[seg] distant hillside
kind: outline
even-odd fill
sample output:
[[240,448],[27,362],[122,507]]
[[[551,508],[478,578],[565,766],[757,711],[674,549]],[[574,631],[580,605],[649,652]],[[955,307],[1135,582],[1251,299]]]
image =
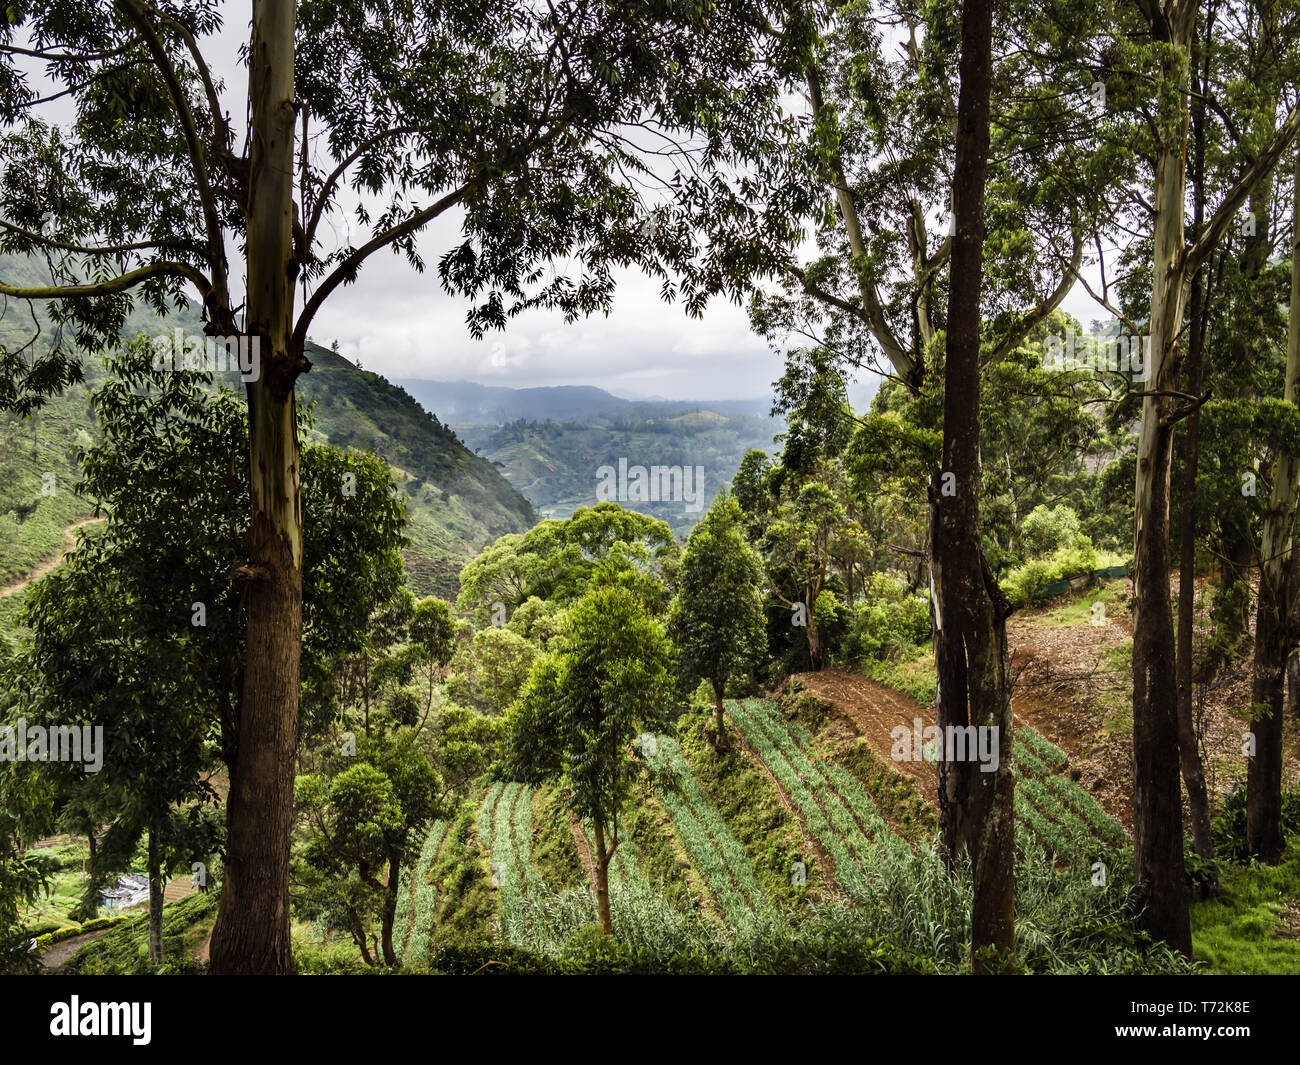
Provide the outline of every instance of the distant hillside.
[[[316,404],[313,439],[377,452],[402,474],[411,520],[406,558],[413,588],[420,594],[454,594],[460,568],[486,544],[508,532],[525,531],[537,521],[531,507],[486,459],[474,455],[453,432],[403,390],[322,347],[311,343],[307,352],[314,368],[300,379],[299,393],[303,402]],[[74,458],[78,445],[88,446],[97,434],[86,394],[105,378],[99,358],[85,360],[86,381],[55,397],[31,420],[0,414],[0,591],[23,579],[64,546],[64,529],[89,513],[91,504],[71,493],[78,476]],[[13,350],[27,341],[35,331],[27,306],[11,302],[0,316],[0,342]],[[176,326],[198,331],[192,309],[161,320],[142,314],[132,315],[129,332],[168,332]],[[29,264],[8,262],[5,277],[20,277]],[[0,620],[12,613],[13,604],[0,597]],[[47,344],[51,326],[41,315],[43,335],[35,344]],[[227,384],[239,384],[233,374]]]
[[373,373],[361,369],[325,348],[309,343],[306,353],[314,368],[298,380],[301,400],[315,404],[316,431],[332,444],[375,451],[406,477],[405,487],[412,518],[407,564],[416,591],[449,594],[457,587],[460,567],[488,543],[507,533],[527,531],[538,520],[527,499],[515,491],[489,460],[473,454],[449,428],[400,387]]
[[520,419],[585,419],[595,416],[612,414],[631,405],[630,401],[616,397],[598,388],[587,386],[560,386],[517,389],[466,382],[444,382],[420,379],[397,378],[393,383],[405,389],[427,409],[449,424],[499,424]]
[[[624,506],[665,520],[677,535],[686,535],[722,486],[731,481],[745,452],[754,448],[775,452],[773,437],[783,429],[782,424],[767,417],[723,413],[698,407],[681,413],[654,413],[655,404],[631,403],[623,416],[615,420],[517,421],[501,426],[460,426],[457,430],[466,443],[499,466],[511,483],[545,517],[567,517],[578,507],[597,503],[603,486],[626,487],[627,495],[616,497]],[[691,502],[681,497],[659,502],[640,502],[632,485],[637,467],[690,467],[689,487]],[[702,493],[695,483],[697,468],[702,468]]]
[[722,414],[766,416],[770,407],[770,398],[712,401],[656,399],[632,400],[616,396],[600,388],[574,385],[520,388],[408,378],[395,378],[392,383],[405,389],[426,408],[454,427],[500,425],[514,421],[609,421],[630,416],[643,418],[679,414],[705,406]]

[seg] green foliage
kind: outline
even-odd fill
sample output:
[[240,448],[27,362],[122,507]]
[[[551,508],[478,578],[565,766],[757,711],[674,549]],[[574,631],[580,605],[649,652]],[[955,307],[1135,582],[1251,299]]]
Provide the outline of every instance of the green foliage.
[[568,520],[544,520],[522,536],[510,535],[500,538],[463,569],[457,607],[463,611],[479,610],[485,614],[498,602],[508,608],[524,604],[532,597],[564,607],[574,602],[592,588],[603,572],[606,581],[614,574],[635,572],[653,591],[654,597],[665,605],[675,585],[679,549],[667,524],[626,509],[613,502],[602,502],[591,508],[579,508]]
[[1074,547],[1083,537],[1078,517],[1073,509],[1065,505],[1047,506],[1039,503],[1024,519],[1020,531],[1021,543],[1027,558],[1037,558],[1052,555],[1064,548]]
[[536,664],[519,698],[507,715],[507,764],[527,780],[561,779],[572,810],[581,820],[591,820],[604,827],[613,825],[645,763],[641,747],[632,742],[640,735],[669,728],[675,715],[669,675],[671,652],[661,624],[646,613],[636,597],[620,586],[605,586],[588,593],[567,615],[561,650]]
[[851,625],[841,650],[841,656],[851,662],[883,661],[929,643],[931,626],[928,601],[926,597],[899,594],[896,598],[875,598],[855,604]]
[[740,506],[730,495],[719,495],[702,521],[693,530],[682,555],[679,582],[680,589],[669,613],[668,631],[676,647],[684,685],[688,690],[707,680],[720,699],[731,676],[747,671],[758,663],[766,649],[761,592],[762,564],[756,552],[746,543],[740,525]]
[[1032,605],[1039,601],[1045,588],[1052,583],[1080,576],[1091,576],[1098,567],[1098,556],[1090,541],[1082,537],[1072,545],[1060,548],[1049,556],[1031,561],[1015,569],[1001,581],[1001,586],[1013,606],[1022,607]]
[[[1247,844],[1247,793],[1245,785],[1239,783],[1230,790],[1224,799],[1220,813],[1211,825],[1216,857],[1221,860],[1242,863],[1251,860]],[[1291,787],[1282,793],[1282,828],[1285,837],[1300,836],[1300,787]]]

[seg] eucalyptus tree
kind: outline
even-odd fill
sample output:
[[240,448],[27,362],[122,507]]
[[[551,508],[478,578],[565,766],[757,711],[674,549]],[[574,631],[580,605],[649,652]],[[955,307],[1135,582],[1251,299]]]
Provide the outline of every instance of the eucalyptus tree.
[[1300,363],[1300,238],[1300,149],[1295,153],[1292,206],[1289,320],[1284,383],[1278,420],[1284,420],[1283,441],[1274,458],[1263,524],[1252,702],[1251,730],[1256,746],[1247,766],[1247,843],[1250,853],[1271,864],[1281,860],[1284,847],[1282,820],[1283,721],[1286,662],[1298,642],[1294,614],[1300,584],[1297,580],[1293,553],[1297,503],[1300,498]]
[[[797,237],[803,186],[784,177],[796,123],[780,109],[785,86],[808,50],[810,12],[789,0],[732,0],[712,5],[547,3],[512,0],[447,4],[416,0],[253,0],[246,91],[230,90],[218,75],[214,37],[222,15],[208,0],[42,0],[6,8],[0,34],[0,119],[5,123],[0,180],[0,251],[41,256],[48,276],[36,282],[0,277],[0,295],[47,302],[84,348],[111,343],[136,302],[155,308],[197,298],[211,336],[256,338],[261,372],[248,382],[250,531],[247,558],[232,571],[249,603],[238,720],[240,760],[231,767],[229,864],[210,956],[216,972],[289,972],[288,870],[292,775],[301,661],[304,546],[294,394],[309,329],[330,296],[379,252],[394,251],[422,271],[421,235],[441,216],[458,220],[462,237],[437,260],[442,287],[471,301],[467,327],[477,335],[529,307],[554,307],[570,318],[609,307],[619,266],[644,269],[696,315],[714,292],[739,298],[754,274],[777,269],[780,251]],[[80,376],[73,354],[59,345],[44,353],[0,356],[0,396],[7,407],[26,411]],[[333,239],[331,220],[350,214],[359,238]],[[71,126],[57,125],[47,108],[61,101],[76,111]]]
[[1186,232],[1187,164],[1192,47],[1201,6],[1194,0],[1143,0],[1126,23],[1135,64],[1149,59],[1157,72],[1151,105],[1134,108],[1149,117],[1150,142],[1146,152],[1149,169],[1150,298],[1146,327],[1149,334],[1138,441],[1134,533],[1134,788],[1135,882],[1146,895],[1146,924],[1151,932],[1190,956],[1191,938],[1183,866],[1176,644],[1170,598],[1169,495],[1174,427],[1205,400],[1181,389],[1186,311],[1196,276],[1261,182],[1267,178],[1300,129],[1300,111],[1293,110],[1280,122],[1268,116],[1268,131],[1241,153],[1238,174],[1190,241]]
[[[1086,5],[998,3],[985,14],[992,24],[987,56],[989,149],[980,151],[978,224],[983,266],[974,299],[974,364],[943,382],[933,381],[933,370],[952,349],[950,306],[957,279],[952,259],[959,236],[956,187],[971,176],[958,170],[960,33],[968,5],[861,2],[828,5],[836,15],[805,75],[817,180],[829,200],[817,236],[820,256],[811,262],[786,262],[787,290],[756,302],[753,324],[776,342],[791,334],[812,338],[848,368],[866,367],[898,382],[916,407],[914,441],[928,443],[926,560],[929,564],[940,727],[1002,722],[1010,699],[1004,621],[1008,610],[991,575],[983,557],[977,524],[980,463],[955,462],[954,443],[978,448],[981,363],[1002,361],[1060,305],[1078,278],[1087,242],[1107,208],[1106,192],[1128,168],[1126,146],[1097,121],[1092,93],[1105,45],[1106,14]],[[941,826],[945,851],[989,855],[976,908],[983,918],[975,943],[1007,945],[1012,853],[1003,844],[985,848],[1011,818],[1010,768],[1001,771],[994,808],[969,794],[970,776],[944,759],[940,764]],[[942,623],[961,615],[974,626],[948,640]],[[960,498],[960,518],[944,519],[938,504]],[[937,577],[945,568],[963,575],[947,585]],[[943,389],[956,381],[963,394],[948,398]],[[976,191],[967,183],[967,205]]]
[[[216,759],[233,769],[242,742],[238,714],[246,603],[228,573],[243,562],[247,538],[245,409],[230,392],[210,392],[211,375],[154,368],[150,346],[133,343],[108,362],[110,377],[91,395],[103,438],[84,454],[79,492],[107,514],[104,522],[48,579],[33,586],[26,616],[32,635],[17,664],[38,713],[76,713],[78,722],[104,727],[108,748],[98,784],[100,813],[122,827],[113,843],[119,855],[141,832],[179,840],[166,813],[175,802],[202,803],[214,797],[208,780]],[[406,517],[389,469],[375,456],[344,453],[327,446],[307,446],[302,453],[302,477],[310,525],[305,546],[304,657],[309,664],[323,661],[326,653],[358,652],[376,601],[390,601],[404,581],[400,553]]]

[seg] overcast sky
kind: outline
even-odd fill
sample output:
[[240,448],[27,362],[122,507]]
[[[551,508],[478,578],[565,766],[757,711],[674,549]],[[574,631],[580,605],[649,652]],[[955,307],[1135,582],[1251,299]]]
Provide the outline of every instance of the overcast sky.
[[[657,396],[674,399],[746,399],[767,395],[782,371],[782,358],[750,330],[745,310],[718,298],[709,305],[703,319],[689,319],[679,306],[665,304],[658,296],[658,284],[637,273],[621,274],[612,313],[568,325],[558,313],[530,312],[509,322],[505,331],[475,342],[464,324],[468,304],[441,291],[435,263],[458,240],[457,218],[449,214],[424,233],[420,247],[428,269],[417,275],[403,258],[382,251],[367,261],[354,284],[336,290],[312,323],[311,338],[326,345],[337,339],[342,354],[385,376],[469,381],[513,387],[588,383],[631,398]],[[247,73],[236,61],[239,47],[248,43],[249,0],[225,0],[222,33],[204,41],[204,51],[226,84],[223,99],[238,129],[242,125],[246,104]],[[333,233],[322,224],[324,241],[359,245],[365,235],[346,229],[351,218],[350,209],[332,215]],[[1086,325],[1101,314],[1078,285],[1064,307]],[[46,116],[65,123],[72,118],[71,109],[57,108]]]

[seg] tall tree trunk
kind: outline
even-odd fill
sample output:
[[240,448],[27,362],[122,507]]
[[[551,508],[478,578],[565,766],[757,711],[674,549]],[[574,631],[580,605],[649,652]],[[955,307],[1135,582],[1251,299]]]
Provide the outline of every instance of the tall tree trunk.
[[[997,732],[1001,757],[995,772],[982,772],[970,757],[959,763],[948,748],[940,762],[942,824],[950,855],[964,848],[973,865],[972,965],[986,967],[988,947],[1007,959],[1014,949],[1014,780],[1011,763],[1011,714],[1005,621],[1010,609],[983,557],[979,532],[980,422],[980,305],[985,186],[989,148],[992,29],[992,0],[965,0],[963,7],[954,192],[955,235],[952,252],[945,357],[944,412],[944,467],[932,485],[932,585],[937,605],[935,643],[939,687],[938,720],[940,728],[973,726]],[[953,474],[955,491],[945,495],[946,474]]]
[[[1196,487],[1199,441],[1199,407],[1189,415],[1185,438],[1180,539],[1179,603],[1177,626],[1177,656],[1178,686],[1177,721],[1181,769],[1189,800],[1195,851],[1203,859],[1212,859],[1213,851],[1208,796],[1194,722],[1193,636],[1195,611]],[[1189,328],[1188,389],[1192,395],[1199,396],[1203,386],[1204,350],[1207,326],[1205,300],[1206,286],[1199,277],[1193,280]],[[1201,94],[1194,112],[1193,234],[1199,234],[1203,222],[1205,138],[1204,133],[1204,87],[1209,75],[1205,72],[1200,79]],[[1208,27],[1200,48],[1202,61],[1208,73],[1211,31]]]
[[149,888],[148,949],[151,964],[160,965],[163,961],[162,928],[165,884],[162,875],[158,826],[155,821],[148,829],[147,852]]
[[[1264,862],[1276,863],[1282,856],[1281,798],[1283,706],[1286,661],[1293,643],[1290,614],[1296,583],[1291,557],[1297,497],[1300,492],[1300,458],[1283,451],[1277,456],[1263,528],[1252,697],[1251,730],[1255,739],[1255,751],[1248,761],[1247,784],[1247,843],[1250,852]],[[1300,405],[1300,243],[1293,233],[1291,293],[1284,397],[1289,404]],[[1294,205],[1300,212],[1300,150],[1295,163]]]
[[385,890],[381,924],[381,937],[383,957],[387,965],[395,967],[400,964],[394,948],[393,933],[400,880],[400,858],[394,854],[389,861],[387,883]]
[[292,248],[295,6],[292,0],[254,0],[250,62],[251,142],[248,215],[248,334],[260,344],[261,377],[248,385],[252,515],[249,538],[247,649],[228,808],[228,841],[220,908],[211,943],[212,972],[278,974],[293,972],[289,927],[289,855],[300,674],[303,540],[293,382],[306,365],[301,353],[290,349],[295,266]]
[[1162,69],[1154,198],[1154,263],[1149,323],[1150,337],[1149,373],[1140,424],[1135,491],[1133,668],[1134,678],[1134,881],[1145,893],[1145,924],[1151,933],[1190,957],[1191,939],[1184,870],[1174,625],[1170,600],[1169,505],[1172,441],[1176,416],[1172,393],[1177,390],[1185,287],[1183,283],[1185,166],[1190,45],[1196,14],[1195,4],[1166,4],[1169,37]]
[[613,933],[608,880],[608,871],[611,855],[607,848],[607,843],[604,828],[599,821],[593,821],[593,826],[596,845],[596,853],[594,860],[595,888],[598,920],[601,930],[608,935]]

